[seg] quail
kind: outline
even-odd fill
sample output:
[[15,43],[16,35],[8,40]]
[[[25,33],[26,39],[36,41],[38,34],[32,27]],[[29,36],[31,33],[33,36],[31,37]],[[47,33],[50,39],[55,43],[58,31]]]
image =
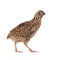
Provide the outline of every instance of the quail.
[[30,47],[27,46],[29,45],[27,45],[29,41],[35,34],[41,25],[41,19],[45,14],[45,12],[41,10],[38,10],[35,14],[33,18],[34,19],[32,19],[29,21],[24,22],[20,24],[14,28],[10,31],[7,37],[7,40],[9,38],[13,40],[15,48],[16,53],[17,52],[21,52],[23,51],[18,51],[17,48],[16,44],[18,43],[16,42],[23,42],[25,46],[29,49],[30,52],[35,52],[37,51],[33,51]]

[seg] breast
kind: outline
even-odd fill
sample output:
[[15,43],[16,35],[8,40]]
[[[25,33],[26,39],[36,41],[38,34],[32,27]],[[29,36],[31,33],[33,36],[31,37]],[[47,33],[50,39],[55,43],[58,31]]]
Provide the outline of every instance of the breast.
[[33,27],[31,31],[35,31],[34,32],[31,36],[32,37],[35,35],[41,25],[41,24],[40,20],[39,22],[36,22]]
[[35,31],[31,36],[31,39],[36,33]]

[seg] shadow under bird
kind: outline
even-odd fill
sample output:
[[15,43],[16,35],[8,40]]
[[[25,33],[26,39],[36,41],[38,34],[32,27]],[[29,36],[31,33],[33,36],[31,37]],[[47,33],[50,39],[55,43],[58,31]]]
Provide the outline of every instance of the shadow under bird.
[[18,43],[16,42],[23,42],[25,46],[29,49],[30,52],[35,52],[37,51],[33,51],[30,47],[27,46],[29,45],[27,45],[31,37],[32,38],[33,37],[41,25],[41,18],[45,15],[44,11],[40,10],[38,10],[34,16],[33,19],[32,19],[29,21],[24,22],[20,24],[14,28],[10,31],[7,37],[7,40],[9,38],[13,40],[15,45],[15,51],[17,52],[21,52],[23,51],[18,51],[17,48],[16,44]]

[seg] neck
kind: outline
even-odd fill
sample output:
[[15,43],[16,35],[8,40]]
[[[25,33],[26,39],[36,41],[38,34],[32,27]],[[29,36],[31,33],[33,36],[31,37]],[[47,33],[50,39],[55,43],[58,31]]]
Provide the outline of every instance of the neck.
[[33,20],[40,20],[41,22],[41,17],[34,17]]

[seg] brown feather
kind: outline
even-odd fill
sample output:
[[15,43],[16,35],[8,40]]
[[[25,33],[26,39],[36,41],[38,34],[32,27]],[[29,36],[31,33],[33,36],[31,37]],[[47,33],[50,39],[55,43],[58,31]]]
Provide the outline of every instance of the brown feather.
[[33,37],[41,25],[41,19],[44,14],[44,12],[42,11],[38,11],[35,15],[33,19],[29,21],[24,22],[18,25],[18,26],[11,30],[7,37],[8,38],[12,39],[14,42],[24,42],[26,44],[29,40],[32,36]]

